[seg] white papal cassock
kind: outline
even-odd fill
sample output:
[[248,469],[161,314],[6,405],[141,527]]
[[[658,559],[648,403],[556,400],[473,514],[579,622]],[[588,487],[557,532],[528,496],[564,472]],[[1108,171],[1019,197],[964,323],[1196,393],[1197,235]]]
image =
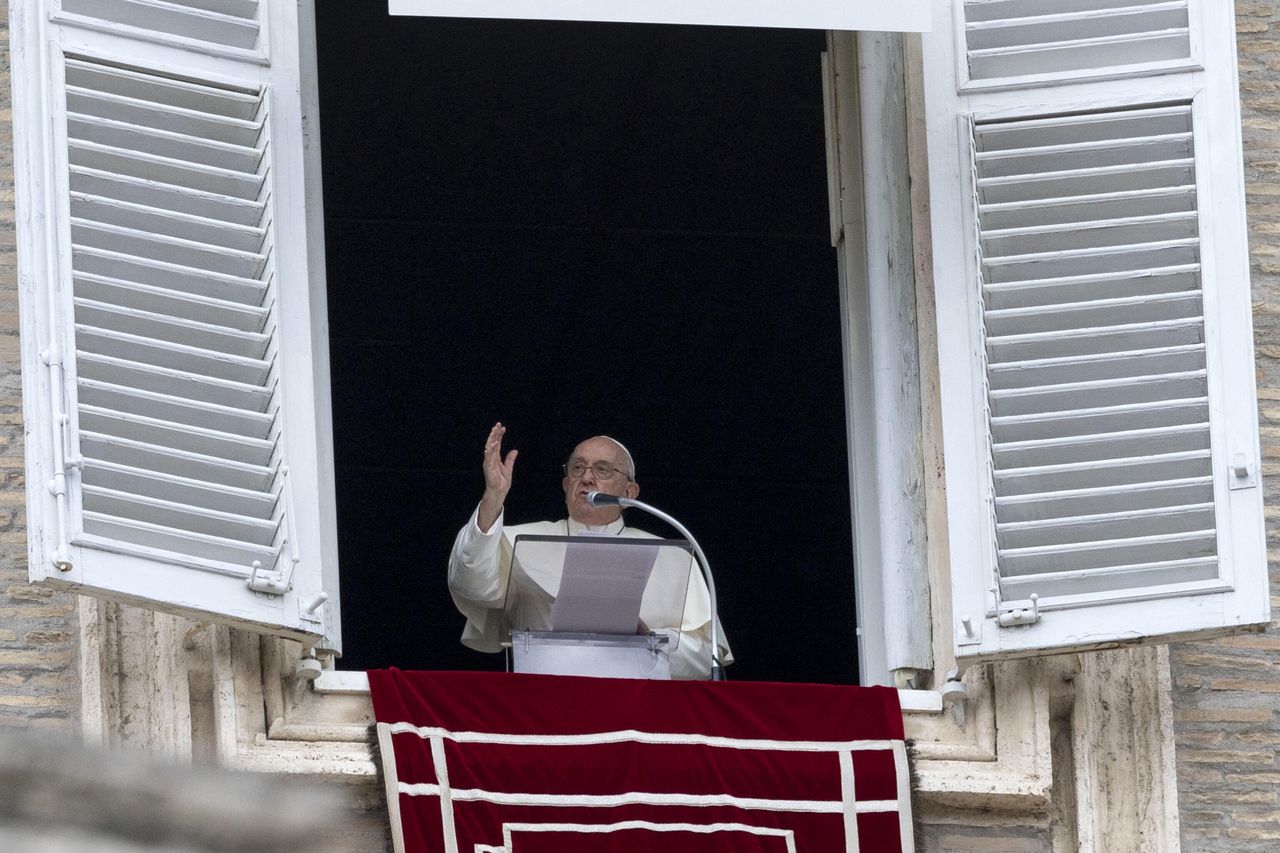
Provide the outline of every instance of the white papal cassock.
[[[520,535],[611,535],[636,538],[659,538],[652,534],[626,525],[623,519],[601,526],[584,525],[572,519],[505,526],[501,515],[487,532],[479,528],[477,510],[457,535],[450,557],[448,579],[451,594],[457,608],[467,619],[461,638],[463,644],[478,651],[495,652],[502,650],[503,607],[512,559],[515,538]],[[695,566],[689,577],[679,641],[670,661],[673,678],[697,679],[708,678],[710,671],[710,603],[705,581]],[[732,663],[732,655],[722,629],[720,635],[720,657],[723,664]]]

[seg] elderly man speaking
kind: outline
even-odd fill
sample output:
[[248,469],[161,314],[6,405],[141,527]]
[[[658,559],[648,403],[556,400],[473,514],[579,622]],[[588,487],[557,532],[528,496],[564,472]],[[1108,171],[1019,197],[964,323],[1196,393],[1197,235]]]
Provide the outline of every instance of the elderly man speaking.
[[[635,499],[639,494],[633,458],[620,442],[605,436],[591,437],[575,447],[566,464],[563,482],[567,519],[505,526],[502,508],[512,485],[517,450],[502,454],[502,442],[506,429],[500,422],[492,427],[484,448],[484,495],[466,525],[458,533],[450,556],[448,582],[454,603],[467,620],[461,639],[463,644],[480,651],[495,652],[501,650],[503,605],[514,540],[520,534],[555,535],[578,535],[586,533],[642,538],[657,538],[625,524],[620,506],[593,507],[586,498],[593,491]],[[695,569],[689,581],[680,640],[670,659],[672,678],[700,679],[709,676],[710,606],[705,581]],[[733,658],[721,631],[720,658],[727,665]]]

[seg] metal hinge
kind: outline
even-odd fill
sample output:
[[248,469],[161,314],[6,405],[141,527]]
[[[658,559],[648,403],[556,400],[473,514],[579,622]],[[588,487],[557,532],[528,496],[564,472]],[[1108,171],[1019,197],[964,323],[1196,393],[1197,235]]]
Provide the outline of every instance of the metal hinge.
[[1001,604],[1001,608],[997,618],[998,624],[1002,627],[1010,627],[1034,624],[1038,622],[1040,618],[1037,594],[1031,594],[1028,600]]
[[259,592],[277,595],[282,595],[289,590],[290,584],[281,571],[263,571],[260,561],[254,561],[251,568],[251,572],[247,582],[249,589]]

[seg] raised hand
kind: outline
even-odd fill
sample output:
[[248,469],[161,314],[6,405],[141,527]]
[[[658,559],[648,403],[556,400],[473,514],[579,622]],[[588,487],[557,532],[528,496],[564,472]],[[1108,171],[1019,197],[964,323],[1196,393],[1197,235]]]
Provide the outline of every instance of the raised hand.
[[501,514],[505,499],[511,487],[514,465],[518,454],[518,450],[510,450],[503,458],[501,445],[506,429],[499,421],[492,428],[485,443],[483,467],[485,482],[485,491],[479,507],[477,520],[481,530],[487,531]]

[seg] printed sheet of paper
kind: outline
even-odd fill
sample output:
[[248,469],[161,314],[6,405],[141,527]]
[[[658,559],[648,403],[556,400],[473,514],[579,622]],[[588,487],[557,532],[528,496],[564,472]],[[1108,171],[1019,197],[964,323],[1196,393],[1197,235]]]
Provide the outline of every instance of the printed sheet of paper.
[[583,536],[586,541],[569,543],[566,547],[564,566],[556,599],[551,612],[551,631],[625,634],[637,634],[642,598],[659,551],[659,546],[639,546],[618,547],[612,543],[596,543]]

